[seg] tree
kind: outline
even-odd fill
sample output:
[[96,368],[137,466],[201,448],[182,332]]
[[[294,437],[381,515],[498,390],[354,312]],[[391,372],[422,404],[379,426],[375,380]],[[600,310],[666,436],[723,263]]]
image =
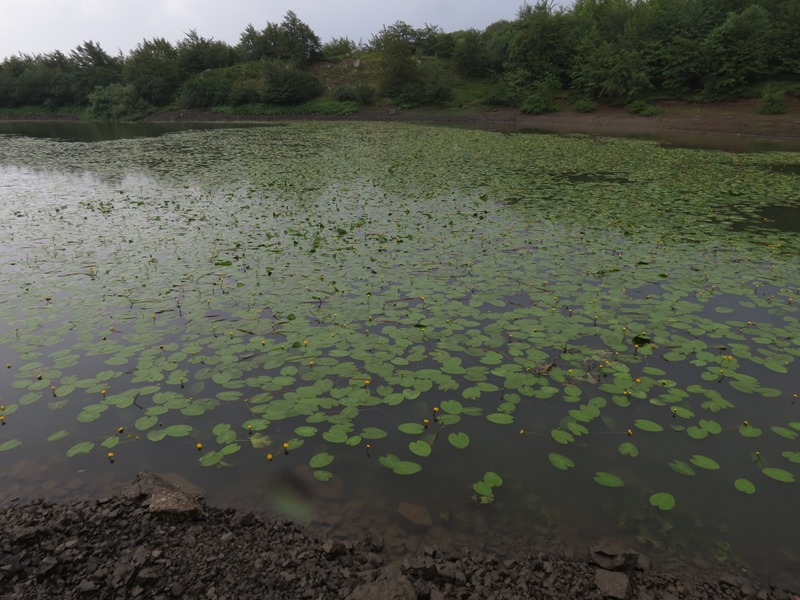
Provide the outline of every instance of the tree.
[[244,61],[253,61],[265,58],[290,61],[298,66],[305,66],[320,58],[322,46],[320,40],[309,26],[301,21],[293,11],[287,11],[282,24],[268,23],[262,31],[257,31],[250,23],[241,35],[237,50]]
[[415,36],[413,28],[402,22],[398,22],[388,28],[384,27],[378,39],[372,38],[381,51],[380,95],[392,97],[399,95],[406,87],[419,84],[420,79],[414,54],[414,42]]
[[485,47],[481,33],[474,29],[453,33],[454,43],[452,55],[452,60],[457,71],[463,75],[470,77],[477,77],[485,74],[488,67],[488,61]]
[[161,106],[172,101],[180,83],[180,79],[178,59],[178,50],[169,42],[163,38],[155,38],[151,40],[144,40],[133,49],[125,61],[123,68],[123,78],[126,83],[133,85],[140,97],[146,101],[156,106]]
[[324,92],[324,87],[318,78],[311,73],[293,65],[275,61],[269,61],[265,63],[264,80],[265,84],[264,99],[270,103],[286,105],[296,104],[310,100],[319,96]]
[[534,6],[524,5],[520,10],[520,16],[510,37],[505,69],[523,69],[529,73],[531,80],[540,80],[552,76],[560,80],[566,80],[574,54],[573,30],[571,18],[565,11],[555,10],[550,0],[539,0]]
[[711,98],[735,96],[741,92],[746,85],[764,76],[769,72],[771,23],[766,10],[757,5],[752,5],[740,13],[730,13],[722,24],[712,30],[703,42],[702,47],[703,53],[707,60],[705,75],[705,92]]
[[91,41],[87,41],[73,50],[69,53],[69,60],[74,70],[73,95],[77,103],[84,104],[88,102],[88,95],[97,87],[104,87],[121,80],[122,59],[118,57],[112,57],[101,48],[99,44]]
[[135,88],[129,84],[115,83],[103,88],[98,88],[89,95],[89,116],[94,119],[104,121],[131,121],[139,119],[146,114],[150,107],[138,95]]
[[297,65],[303,66],[318,59],[321,51],[321,42],[311,28],[300,20],[294,12],[290,10],[286,14],[280,28],[283,36],[283,45],[280,58],[289,60]]
[[190,30],[185,37],[177,46],[177,63],[180,76],[185,79],[192,75],[210,69],[225,67],[234,64],[237,59],[236,51],[224,42],[205,38],[197,34],[196,30]]

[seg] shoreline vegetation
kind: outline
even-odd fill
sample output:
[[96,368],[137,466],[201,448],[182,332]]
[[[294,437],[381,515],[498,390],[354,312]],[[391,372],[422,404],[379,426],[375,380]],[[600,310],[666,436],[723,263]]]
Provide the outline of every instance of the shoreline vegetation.
[[401,21],[385,26],[367,42],[358,44],[345,37],[324,42],[291,10],[280,23],[268,22],[262,30],[249,23],[235,46],[189,31],[182,40],[145,39],[127,54],[110,55],[96,42],[86,41],[71,51],[7,57],[0,62],[0,118],[70,115],[97,121],[128,122],[185,112],[211,112],[217,120],[278,118],[374,117],[382,113],[463,115],[515,112],[546,124],[565,120],[593,123],[617,112],[664,121],[678,117],[707,119],[731,105],[747,106],[745,125],[768,117],[772,123],[788,118],[796,125],[800,95],[800,51],[795,38],[800,26],[800,11],[796,0],[730,2],[673,0],[577,0],[569,7],[558,7],[548,0],[539,0],[534,4],[522,3],[515,18],[489,24],[486,28],[447,32],[434,24],[416,28]]
[[698,572],[689,565],[675,564],[668,570],[637,552],[602,542],[587,549],[583,556],[566,556],[537,551],[506,556],[484,555],[467,548],[426,548],[404,558],[386,555],[381,531],[365,531],[358,540],[318,539],[313,533],[291,523],[246,512],[210,507],[165,477],[141,472],[132,483],[111,497],[55,503],[40,500],[6,503],[0,535],[0,597],[6,600],[61,598],[180,598],[184,597],[284,599],[297,598],[365,600],[369,599],[400,600],[458,598],[634,598],[655,600],[729,598],[796,600],[800,594],[749,578],[746,574]]

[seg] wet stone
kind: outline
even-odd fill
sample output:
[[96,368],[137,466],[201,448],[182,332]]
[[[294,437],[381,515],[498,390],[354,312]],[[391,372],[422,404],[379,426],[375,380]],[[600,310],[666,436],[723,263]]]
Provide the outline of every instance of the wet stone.
[[595,576],[595,584],[604,597],[622,600],[627,599],[630,582],[628,576],[623,573],[610,571],[603,569],[597,569]]

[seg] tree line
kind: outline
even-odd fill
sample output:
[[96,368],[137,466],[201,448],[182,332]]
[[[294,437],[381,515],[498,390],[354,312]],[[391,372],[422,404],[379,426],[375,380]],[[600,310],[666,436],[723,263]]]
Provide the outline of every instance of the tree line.
[[[342,37],[324,42],[290,10],[281,23],[268,23],[262,30],[248,24],[235,46],[190,31],[176,44],[159,37],[143,41],[127,54],[112,56],[91,40],[70,51],[7,57],[0,64],[0,108],[33,106],[55,111],[64,107],[88,107],[99,118],[134,118],[163,107],[202,108],[258,104],[292,105],[322,96],[366,105],[381,96],[404,105],[435,105],[447,102],[452,96],[454,78],[484,83],[483,104],[520,106],[532,113],[549,109],[555,94],[565,94],[587,107],[597,100],[624,103],[650,98],[679,98],[706,101],[734,98],[755,93],[768,82],[795,89],[800,75],[800,0],[577,0],[569,7],[558,8],[549,0],[540,0],[535,4],[522,4],[515,19],[497,21],[484,29],[447,32],[432,24],[419,29],[402,22],[384,27],[363,45]],[[356,82],[325,87],[318,65],[362,58],[377,67]]]

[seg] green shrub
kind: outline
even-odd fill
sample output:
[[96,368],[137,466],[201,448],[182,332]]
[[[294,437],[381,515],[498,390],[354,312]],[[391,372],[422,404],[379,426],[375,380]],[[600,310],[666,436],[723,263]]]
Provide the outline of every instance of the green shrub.
[[257,103],[234,106],[227,105],[212,108],[211,112],[228,115],[348,115],[357,113],[361,106],[355,101],[343,101],[316,99],[296,105],[281,105]]
[[785,114],[788,110],[785,98],[785,93],[773,90],[765,90],[761,96],[761,100],[756,109],[756,113],[766,115]]
[[594,112],[597,108],[597,103],[590,99],[585,98],[575,101],[572,105],[573,109],[577,112],[585,113],[589,113]]
[[419,66],[417,78],[406,83],[399,92],[395,95],[395,99],[402,108],[410,108],[418,106],[432,106],[444,104],[452,97],[452,84],[446,71],[436,62],[425,62]]
[[529,95],[520,106],[520,110],[523,114],[534,115],[554,112],[558,112],[559,109],[549,94],[538,91]]
[[487,96],[484,100],[484,103],[490,106],[501,107],[505,107],[518,106],[521,100],[521,95],[518,89],[505,80],[501,80],[492,85]]
[[218,105],[222,105],[227,103],[230,90],[230,84],[227,78],[223,74],[212,72],[207,72],[196,76],[186,82],[180,97],[180,104],[185,108],[207,108]]
[[650,117],[661,115],[661,109],[642,100],[636,100],[625,106],[629,113]]
[[345,36],[340,38],[334,38],[321,46],[321,57],[323,61],[334,62],[342,60],[354,54],[358,49],[357,44]]
[[268,103],[287,105],[299,104],[320,96],[324,91],[324,87],[321,81],[313,74],[288,64],[273,61],[266,63],[264,80],[265,84],[263,99]]
[[357,102],[362,105],[370,105],[374,102],[376,95],[376,89],[370,84],[363,83],[355,85],[347,85],[339,86],[333,90],[333,96],[336,100],[344,102]]
[[104,121],[132,121],[140,119],[152,110],[152,106],[140,98],[134,86],[129,84],[114,83],[102,88],[98,87],[88,95],[89,106],[87,114],[90,119]]

